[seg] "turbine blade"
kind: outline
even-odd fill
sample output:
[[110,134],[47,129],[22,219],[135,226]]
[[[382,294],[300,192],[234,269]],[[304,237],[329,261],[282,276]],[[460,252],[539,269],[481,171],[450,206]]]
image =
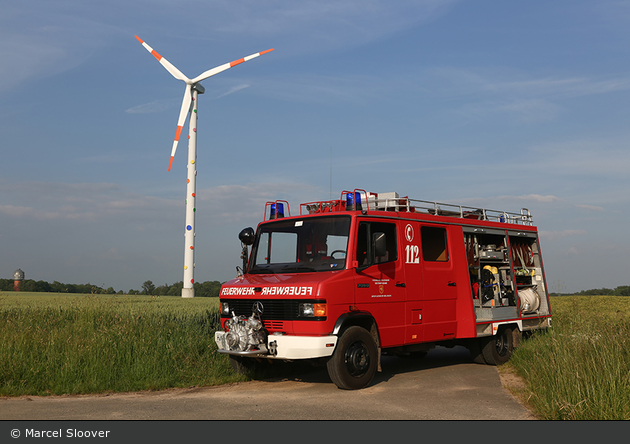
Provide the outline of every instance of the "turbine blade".
[[191,80],[193,84],[201,81],[215,75],[228,69],[241,63],[248,61],[261,55],[265,54],[274,50],[273,48],[271,49],[254,54],[248,56],[219,66],[211,69],[205,72]]
[[170,171],[181,133],[186,119],[189,112],[192,99],[192,86],[187,83],[178,120],[176,133],[173,144],[169,164],[168,171]]
[[186,76],[167,60],[158,53],[150,46],[136,35],[135,34],[135,38],[164,66],[170,74],[177,79],[183,81],[187,83],[192,83]]

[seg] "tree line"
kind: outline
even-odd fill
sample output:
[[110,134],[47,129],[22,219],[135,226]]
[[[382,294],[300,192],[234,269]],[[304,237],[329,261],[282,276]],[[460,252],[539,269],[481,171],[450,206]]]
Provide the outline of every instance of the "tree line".
[[[20,290],[26,292],[76,293],[81,294],[115,294],[169,296],[181,296],[183,285],[182,280],[171,285],[166,284],[157,286],[150,280],[143,282],[141,290],[131,289],[125,293],[121,290],[115,291],[113,287],[104,288],[104,285],[100,286],[89,284],[66,284],[55,281],[52,284],[42,280],[38,281],[26,279],[21,282]],[[218,281],[207,281],[202,283],[194,282],[195,297],[218,297],[222,283]],[[584,290],[577,293],[571,293],[578,295],[598,295],[621,296],[630,296],[630,285],[620,286],[613,289],[607,288]],[[0,291],[14,291],[14,279],[0,279]],[[549,295],[556,296],[562,296],[562,293],[555,293],[553,292]]]
[[587,290],[583,290],[575,294],[582,295],[598,295],[621,296],[630,296],[630,288],[629,284],[624,286],[619,286],[614,289],[604,288]]
[[[26,279],[20,283],[20,291],[31,292],[66,293],[91,294],[116,294],[166,296],[181,296],[183,285],[182,280],[171,285],[166,284],[157,286],[150,280],[144,282],[141,290],[131,289],[125,293],[121,290],[117,291],[112,287],[99,286],[88,283],[86,284],[67,284],[56,281],[50,283],[40,280],[38,281]],[[195,297],[218,297],[222,283],[218,281],[207,281],[205,282],[194,282]],[[14,291],[14,279],[0,279],[0,291]]]

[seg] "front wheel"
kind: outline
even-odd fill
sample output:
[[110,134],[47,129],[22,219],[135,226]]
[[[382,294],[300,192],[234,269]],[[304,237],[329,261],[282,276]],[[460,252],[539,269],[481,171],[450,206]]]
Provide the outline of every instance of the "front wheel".
[[482,339],[482,354],[487,364],[494,365],[500,365],[506,363],[510,358],[514,349],[514,339],[513,330],[507,327],[500,330],[496,335]]
[[377,367],[378,355],[377,357],[378,350],[375,341],[369,332],[364,328],[357,326],[350,326],[342,335],[332,356],[327,363],[328,373],[331,379],[339,388],[352,390],[366,387],[374,377]]

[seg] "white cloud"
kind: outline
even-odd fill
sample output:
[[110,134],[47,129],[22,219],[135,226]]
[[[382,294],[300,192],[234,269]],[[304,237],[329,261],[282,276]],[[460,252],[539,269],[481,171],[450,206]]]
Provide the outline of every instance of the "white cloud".
[[[281,43],[284,56],[326,51],[363,44],[440,16],[459,0],[401,0],[394,3],[383,0],[263,0],[251,2],[185,0],[177,2],[169,0],[152,2],[150,6],[140,2],[110,0],[105,7],[98,4],[88,6],[80,0],[57,2],[34,0],[23,0],[16,6],[4,6],[0,24],[0,92],[7,91],[26,81],[63,73],[77,67],[115,39],[129,33],[130,40],[135,32],[151,35],[167,34],[173,45],[184,40],[220,41],[228,38],[231,42],[259,40],[263,38]],[[147,112],[154,103],[132,108],[130,112]],[[133,20],[129,19],[142,15],[145,19],[144,23]],[[172,25],[181,21],[187,25],[182,27]]]
[[17,6],[3,8],[3,13],[0,17],[0,61],[0,92],[8,91],[24,82],[37,80],[66,72],[80,65],[105,46],[107,41],[120,30],[98,19],[93,20],[80,13],[83,5],[77,4],[77,8],[70,7],[66,9],[62,5],[32,0],[24,0]]
[[218,96],[217,98],[221,98],[232,94],[246,88],[250,87],[250,85],[248,84],[243,84],[236,86],[231,88],[231,89],[224,93]]
[[584,236],[588,234],[587,230],[571,229],[567,229],[560,231],[540,231],[539,234],[542,238],[549,240],[553,240],[569,236]]
[[484,119],[491,115],[505,114],[514,116],[518,120],[527,123],[554,121],[565,109],[563,104],[566,100],[577,97],[606,94],[630,90],[630,75],[624,74],[603,76],[581,77],[572,76],[552,78],[548,77],[536,78],[535,74],[519,71],[504,67],[495,67],[484,69],[441,67],[428,70],[423,76],[423,82],[442,95],[451,98],[458,97],[465,98],[465,102],[459,108],[459,113],[472,120]]
[[[434,18],[449,10],[456,1],[450,0],[423,0],[419,1],[401,0],[393,3],[383,0],[302,0],[298,2],[287,0],[261,0],[245,4],[229,1],[206,3],[195,2],[195,10],[203,15],[206,23],[205,28],[213,29],[215,33],[236,36],[276,36],[281,33],[295,36],[291,41],[285,42],[285,50],[294,51],[301,49],[311,51],[315,43],[321,49],[328,49],[332,47],[349,46],[370,41],[388,34]],[[204,14],[207,7],[212,13]]]
[[604,211],[604,208],[600,206],[588,205],[583,204],[579,204],[575,206],[582,209],[584,209],[594,211]]
[[165,211],[181,207],[175,200],[145,195],[127,191],[117,184],[101,183],[82,183],[74,184],[55,182],[20,182],[16,183],[0,183],[0,195],[4,195],[4,200],[13,200],[22,204],[18,205],[0,205],[0,213],[11,218],[37,220],[56,220],[103,221],[113,217],[124,217],[128,220],[136,220],[148,217],[156,216]]
[[537,202],[542,202],[547,203],[560,201],[561,199],[557,197],[552,195],[548,195],[528,194],[529,195],[517,196],[502,196],[501,198],[530,201]]
[[208,213],[223,223],[251,221],[260,222],[266,202],[275,201],[279,199],[289,202],[291,215],[300,213],[299,204],[313,200],[313,196],[321,195],[321,190],[310,185],[299,183],[252,183],[244,185],[221,185],[216,187],[199,190],[197,194],[203,206],[213,205]]
[[156,100],[149,103],[138,105],[128,109],[125,112],[129,114],[142,114],[159,113],[167,110],[173,106],[176,103],[175,100]]

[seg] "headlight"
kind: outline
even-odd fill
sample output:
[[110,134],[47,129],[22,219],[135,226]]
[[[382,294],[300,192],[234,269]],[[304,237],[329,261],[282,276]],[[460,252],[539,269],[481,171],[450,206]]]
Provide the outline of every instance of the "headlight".
[[306,303],[299,303],[299,317],[326,317],[327,312],[325,303],[313,303],[310,302]]
[[227,302],[221,302],[221,313],[224,315],[230,315],[230,310],[229,303]]

